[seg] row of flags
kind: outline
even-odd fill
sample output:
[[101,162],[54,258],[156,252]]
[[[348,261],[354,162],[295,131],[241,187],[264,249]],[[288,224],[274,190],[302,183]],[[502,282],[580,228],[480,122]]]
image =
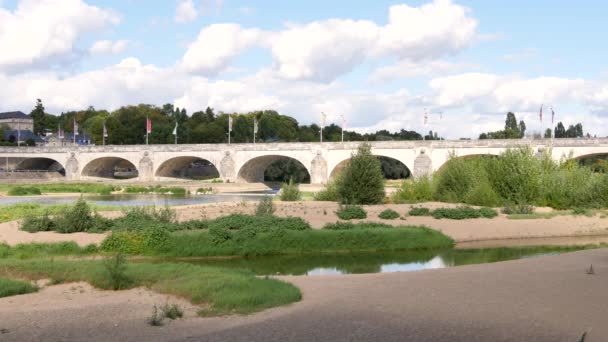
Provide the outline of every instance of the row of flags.
[[[539,115],[540,122],[542,123],[543,119],[543,108],[544,104],[541,104]],[[550,107],[551,113],[551,122],[552,126],[554,124],[554,120],[555,114],[553,107]]]

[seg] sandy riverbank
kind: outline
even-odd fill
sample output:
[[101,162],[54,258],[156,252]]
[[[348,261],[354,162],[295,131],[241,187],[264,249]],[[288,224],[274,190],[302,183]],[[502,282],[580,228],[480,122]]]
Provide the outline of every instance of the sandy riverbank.
[[[460,246],[468,248],[531,245],[564,245],[608,242],[608,218],[566,215],[545,219],[515,220],[509,219],[504,215],[491,219],[475,219],[458,221],[452,220],[437,220],[430,217],[407,217],[395,220],[381,220],[376,216],[387,207],[405,215],[413,205],[390,205],[364,206],[369,216],[365,221],[381,222],[393,225],[423,225],[440,231],[454,239]],[[52,232],[28,233],[19,230],[17,222],[0,223],[0,241],[13,245],[20,243],[43,242],[74,241],[83,246],[92,243],[100,243],[107,235],[82,233],[70,234],[60,234]],[[339,221],[335,213],[339,205],[333,202],[319,202],[307,201],[305,202],[275,202],[276,215],[300,217],[307,221],[315,228],[322,228],[325,224]],[[174,207],[180,220],[211,219],[233,213],[254,214],[256,202],[241,202],[239,203],[217,203],[181,206]],[[453,204],[437,203],[425,203],[414,205],[432,208],[458,206]],[[121,212],[104,212],[104,216],[115,217]]]
[[[160,328],[148,326],[144,320],[151,314],[152,306],[166,302],[166,297],[139,289],[116,292],[97,291],[83,284],[52,286],[38,293],[0,299],[0,341],[64,341],[68,340],[107,341],[399,341],[576,341],[587,331],[587,341],[602,341],[608,334],[606,322],[608,295],[605,286],[608,281],[608,250],[600,249],[498,263],[402,273],[334,276],[283,277],[303,290],[303,298],[301,302],[252,315],[206,318],[189,316]],[[594,264],[596,275],[587,275],[584,269]],[[188,313],[196,310],[182,302]]]

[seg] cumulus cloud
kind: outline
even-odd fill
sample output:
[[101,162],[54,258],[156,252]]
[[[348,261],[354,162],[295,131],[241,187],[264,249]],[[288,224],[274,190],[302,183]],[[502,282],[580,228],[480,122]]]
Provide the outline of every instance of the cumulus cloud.
[[449,73],[460,72],[467,69],[478,69],[479,66],[471,64],[461,63],[457,63],[439,60],[426,61],[420,62],[415,62],[408,60],[403,60],[391,65],[380,67],[371,72],[368,78],[372,83],[380,83],[391,80],[402,78],[406,78],[424,76],[435,76],[444,75]]
[[258,44],[263,41],[264,36],[261,30],[255,29],[243,29],[239,24],[213,24],[201,30],[196,40],[189,45],[187,50],[180,63],[181,67],[192,73],[208,76],[212,76],[225,69],[233,58],[251,46]]
[[89,5],[80,0],[66,0],[62,1],[44,0],[20,0],[15,10],[11,11],[0,8],[0,61],[0,71],[17,71],[36,66],[45,66],[55,61],[72,58],[74,53],[74,43],[86,32],[100,29],[109,24],[115,24],[119,23],[119,17],[112,11]]
[[89,53],[109,53],[116,54],[124,51],[128,44],[128,40],[120,40],[116,41],[106,40],[99,40],[94,43],[89,49]]
[[175,21],[179,23],[184,23],[194,21],[198,16],[198,9],[196,8],[193,0],[181,0],[177,5],[175,17]]

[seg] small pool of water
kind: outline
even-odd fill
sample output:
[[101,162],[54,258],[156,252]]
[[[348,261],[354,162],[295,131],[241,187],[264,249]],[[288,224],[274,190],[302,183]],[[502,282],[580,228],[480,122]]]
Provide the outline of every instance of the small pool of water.
[[173,261],[187,262],[199,265],[223,267],[248,270],[258,275],[307,275],[312,276],[375,273],[403,272],[453,267],[463,265],[488,263],[526,258],[577,250],[576,248],[566,247],[529,247],[525,248],[509,248],[466,250],[429,250],[388,253],[356,253],[328,255],[302,255],[274,256],[221,259],[181,259]]
[[[102,195],[84,194],[83,197],[90,203],[101,205],[130,206],[146,206],[151,205],[162,206],[167,205],[172,206],[211,203],[251,201],[256,201],[261,199],[265,196],[274,194],[268,192],[258,192],[254,193],[233,193],[177,196],[175,195],[151,194],[122,194]],[[34,197],[25,196],[23,197],[0,197],[0,205],[4,205],[33,202],[47,205],[52,204],[67,204],[75,202],[80,197],[76,196],[44,196]]]

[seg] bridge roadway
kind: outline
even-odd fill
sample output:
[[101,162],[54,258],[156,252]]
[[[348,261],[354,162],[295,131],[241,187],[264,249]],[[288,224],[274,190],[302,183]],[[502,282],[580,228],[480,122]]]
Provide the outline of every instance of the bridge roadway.
[[[131,169],[136,169],[138,173],[136,180],[144,182],[157,181],[179,177],[181,171],[194,161],[202,159],[210,163],[208,167],[214,168],[221,179],[233,182],[263,182],[264,172],[269,165],[280,159],[292,159],[302,164],[307,170],[313,184],[325,184],[349,159],[362,142],[325,142],[321,143],[287,143],[141,145],[76,146],[40,147],[0,147],[0,169],[64,171],[66,180],[82,180],[104,178],[112,178],[116,167]],[[392,141],[370,142],[374,155],[392,158],[404,164],[415,177],[436,171],[448,160],[451,154],[461,157],[480,155],[498,155],[506,149],[521,146],[529,146],[536,153],[550,153],[555,160],[563,158],[577,158],[608,153],[608,138],[588,139],[500,140],[418,141]]]

